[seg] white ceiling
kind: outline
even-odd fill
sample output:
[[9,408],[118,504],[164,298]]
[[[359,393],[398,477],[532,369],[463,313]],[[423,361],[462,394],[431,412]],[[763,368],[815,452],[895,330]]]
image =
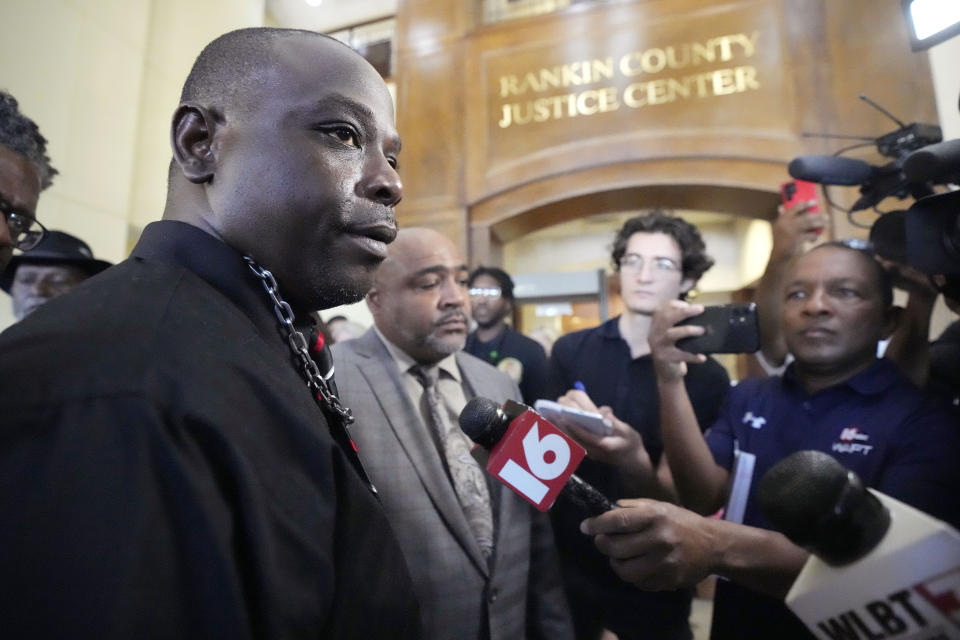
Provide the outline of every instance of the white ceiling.
[[323,32],[329,32],[360,23],[384,17],[392,16],[396,13],[398,0],[323,0],[319,6],[313,7],[307,4],[306,0],[266,0],[266,11],[279,27],[307,29]]

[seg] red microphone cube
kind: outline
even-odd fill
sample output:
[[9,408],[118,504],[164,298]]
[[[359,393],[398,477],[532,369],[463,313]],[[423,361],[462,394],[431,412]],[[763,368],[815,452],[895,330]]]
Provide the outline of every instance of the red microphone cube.
[[586,454],[583,448],[540,415],[531,410],[527,410],[511,421],[504,435],[491,451],[487,467],[488,471],[539,510],[544,512],[549,509]]

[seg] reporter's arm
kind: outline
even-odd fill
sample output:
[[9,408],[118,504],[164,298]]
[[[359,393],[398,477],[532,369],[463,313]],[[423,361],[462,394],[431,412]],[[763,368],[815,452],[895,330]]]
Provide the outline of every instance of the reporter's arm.
[[705,517],[668,503],[640,499],[619,501],[621,508],[584,521],[580,529],[586,534],[595,536],[596,547],[611,559],[611,567],[621,578],[644,590],[665,590],[691,586],[712,574],[724,576],[744,586],[777,598],[784,598],[808,558],[808,553],[779,533]]
[[780,326],[780,312],[785,280],[790,262],[803,251],[804,244],[814,241],[819,237],[816,229],[823,229],[828,221],[824,213],[807,213],[816,202],[800,202],[788,209],[778,206],[778,216],[772,223],[772,247],[766,268],[759,282],[754,296],[757,306],[761,351],[767,363],[775,367],[783,364],[788,352]]
[[895,287],[908,293],[907,305],[899,313],[896,326],[883,355],[897,364],[900,368],[917,386],[924,387],[928,381],[930,361],[929,343],[930,323],[938,292],[925,275],[912,267],[881,259],[881,263],[891,276]]
[[703,363],[706,356],[688,353],[676,347],[676,341],[682,338],[702,334],[702,327],[690,325],[675,326],[681,320],[702,313],[703,307],[678,301],[670,301],[659,308],[653,317],[649,338],[657,381],[661,434],[665,455],[681,503],[700,513],[712,513],[722,505],[729,472],[716,464],[703,436],[684,383],[687,363]]

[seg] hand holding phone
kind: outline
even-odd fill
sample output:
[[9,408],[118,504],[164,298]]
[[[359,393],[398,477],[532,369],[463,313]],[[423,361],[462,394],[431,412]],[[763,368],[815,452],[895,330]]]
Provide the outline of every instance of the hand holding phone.
[[[820,209],[817,199],[815,183],[802,180],[795,180],[781,184],[781,197],[784,210],[788,210],[802,203],[809,202],[813,203],[804,213],[811,214],[819,213]],[[816,234],[820,234],[824,231],[824,227],[817,227],[809,231]]]
[[680,339],[676,343],[677,348],[692,353],[752,353],[759,350],[759,333],[755,303],[709,306],[705,307],[703,313],[680,321],[678,325],[697,325],[705,328],[703,335]]
[[612,427],[601,414],[572,408],[547,399],[538,399],[534,405],[534,409],[550,421],[569,421],[599,436],[608,436],[612,434]]

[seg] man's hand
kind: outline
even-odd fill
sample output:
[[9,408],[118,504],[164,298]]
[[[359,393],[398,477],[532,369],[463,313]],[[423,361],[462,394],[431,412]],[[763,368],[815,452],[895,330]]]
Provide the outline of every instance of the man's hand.
[[625,471],[646,475],[653,473],[651,461],[643,444],[641,435],[629,425],[616,417],[609,406],[597,407],[585,392],[573,389],[557,399],[558,403],[568,407],[600,414],[609,422],[612,428],[612,434],[605,436],[601,436],[579,426],[570,419],[557,418],[557,425],[581,445],[592,459],[613,465]]
[[909,265],[877,256],[877,260],[890,276],[893,286],[906,292],[912,297],[917,296],[934,300],[939,292],[929,276]]
[[810,209],[817,206],[817,201],[801,201],[788,208],[778,205],[778,216],[772,223],[773,247],[771,253],[792,256],[800,252],[804,244],[816,241],[820,236],[828,221],[828,216],[822,212],[809,213]]
[[716,571],[719,544],[714,521],[672,504],[647,499],[619,500],[620,508],[584,521],[581,525],[581,532],[595,536],[595,544],[602,553],[609,556],[612,568],[622,579],[644,590],[668,590],[692,586]]
[[703,335],[705,328],[695,325],[674,326],[682,320],[701,314],[705,308],[698,304],[692,305],[679,300],[671,300],[662,304],[653,315],[648,338],[656,375],[659,382],[677,382],[685,376],[687,371],[686,363],[701,363],[706,361],[706,356],[702,354],[693,354],[676,347],[676,341],[683,338]]
[[780,533],[701,516],[672,504],[650,500],[619,500],[620,507],[581,523],[581,532],[595,536],[595,544],[602,553],[609,556],[612,568],[622,579],[646,590],[665,590],[692,586],[710,574],[722,575],[746,587],[783,600],[810,555],[805,550],[795,545]]

